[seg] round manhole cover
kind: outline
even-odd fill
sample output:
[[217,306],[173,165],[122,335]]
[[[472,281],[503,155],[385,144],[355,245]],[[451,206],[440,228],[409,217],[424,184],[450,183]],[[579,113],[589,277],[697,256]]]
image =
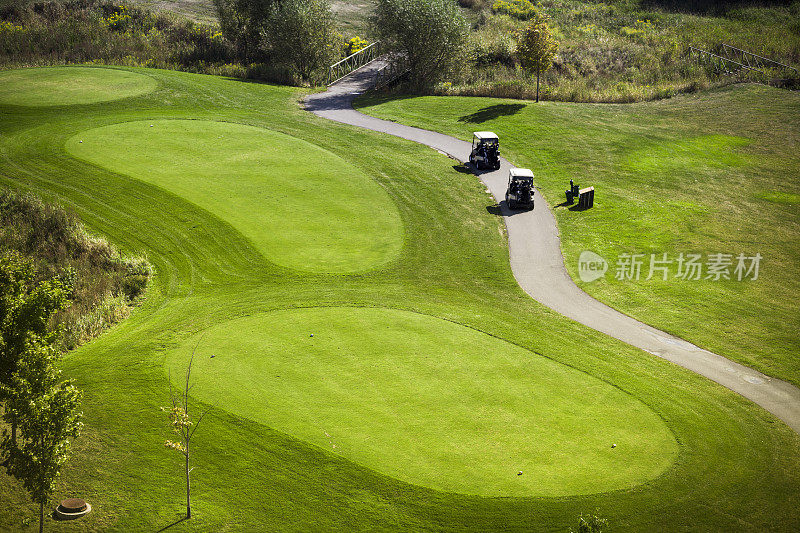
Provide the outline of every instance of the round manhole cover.
[[78,512],[82,511],[86,509],[86,503],[84,499],[78,498],[69,498],[61,501],[60,506],[61,510],[65,512],[71,513]]

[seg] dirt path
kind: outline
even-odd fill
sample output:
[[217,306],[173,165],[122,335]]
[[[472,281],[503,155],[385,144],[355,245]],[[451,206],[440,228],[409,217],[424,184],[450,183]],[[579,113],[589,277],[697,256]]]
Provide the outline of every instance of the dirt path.
[[[528,212],[511,212],[506,206],[504,200],[508,171],[513,165],[503,159],[498,171],[479,173],[480,178],[498,201],[508,230],[511,269],[521,288],[539,302],[569,318],[704,376],[747,398],[781,419],[796,432],[800,434],[800,389],[786,382],[768,376],[649,326],[600,303],[577,287],[566,271],[561,252],[558,228],[552,212],[540,194],[536,192],[536,209]],[[445,135],[367,116],[352,109],[353,98],[371,88],[381,62],[375,61],[363,67],[324,92],[309,96],[305,101],[306,109],[324,118],[400,137],[426,145],[462,162],[468,161],[471,143]]]

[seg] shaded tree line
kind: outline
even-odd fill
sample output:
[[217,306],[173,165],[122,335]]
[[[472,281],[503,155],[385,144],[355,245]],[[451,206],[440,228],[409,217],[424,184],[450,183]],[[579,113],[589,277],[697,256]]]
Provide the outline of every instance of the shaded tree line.
[[222,34],[233,46],[240,61],[247,63],[264,63],[283,68],[300,81],[318,84],[325,78],[328,66],[340,58],[342,51],[342,37],[336,30],[329,0],[214,0]]

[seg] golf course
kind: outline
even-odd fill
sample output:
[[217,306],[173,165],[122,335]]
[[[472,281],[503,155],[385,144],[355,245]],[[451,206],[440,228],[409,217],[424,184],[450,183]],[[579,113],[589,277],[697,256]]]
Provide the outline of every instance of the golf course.
[[[800,530],[800,435],[755,403],[701,376],[567,318],[527,296],[511,272],[506,225],[485,185],[462,165],[421,144],[319,118],[300,105],[311,90],[166,70],[83,66],[34,68],[0,71],[0,185],[61,204],[126,253],[146,255],[156,272],[144,299],[128,319],[64,357],[62,369],[83,391],[84,429],[58,482],[57,499],[76,496],[91,502],[92,513],[57,527],[72,531],[430,531],[568,531],[582,514],[598,514],[615,530]],[[758,85],[742,85],[656,102],[622,105],[543,103],[456,97],[395,98],[368,96],[355,101],[362,112],[469,140],[472,130],[497,131],[505,158],[534,172],[536,186],[556,214],[566,269],[584,291],[628,315],[769,375],[800,385],[796,266],[798,262],[800,95]],[[577,255],[591,249],[611,262],[621,253],[759,253],[764,257],[759,280],[615,281],[613,272],[593,283],[579,282]],[[170,402],[170,387],[182,386],[191,359],[191,409],[209,409],[192,442],[192,519],[186,521],[182,461],[163,444],[172,435],[161,407]],[[21,484],[2,473],[0,530],[33,531],[34,508]],[[594,209],[582,212],[559,206],[570,177],[599,190]]]

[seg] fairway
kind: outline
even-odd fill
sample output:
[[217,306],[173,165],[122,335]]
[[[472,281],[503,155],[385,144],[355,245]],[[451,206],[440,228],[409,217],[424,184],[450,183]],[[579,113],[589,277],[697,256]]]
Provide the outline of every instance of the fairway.
[[48,68],[32,68],[0,72],[0,102],[7,104],[37,107],[96,103],[121,99],[145,94],[154,90],[158,85],[152,77],[128,71],[105,68],[77,67],[50,67]]
[[[505,231],[482,182],[440,153],[409,141],[324,120],[298,106],[306,89],[164,70],[115,67],[106,71],[155,80],[155,91],[105,104],[27,107],[0,102],[0,184],[64,206],[126,254],[145,254],[156,272],[144,299],[127,319],[64,357],[59,367],[83,392],[84,426],[45,512],[67,497],[84,497],[94,510],[78,521],[44,526],[85,531],[569,531],[582,513],[607,517],[612,531],[797,531],[800,526],[800,437],[774,416],[720,385],[556,314],[524,294],[513,275]],[[620,176],[612,185],[637,184],[638,174],[678,181],[658,198],[688,205],[696,191],[697,210],[723,198],[723,174],[753,167],[759,136],[741,126],[740,109],[759,114],[754,104],[722,115],[737,125],[720,132],[660,123],[641,110],[662,113],[685,104],[687,125],[701,105],[732,109],[737,92],[638,106],[568,106],[573,121],[548,104],[526,106],[511,123],[459,124],[456,119],[492,103],[484,99],[434,100],[421,113],[432,120],[448,109],[469,138],[471,130],[496,130],[514,163],[537,168],[544,166],[524,156],[514,130],[549,141],[557,151],[536,150],[549,164],[535,175],[545,197],[563,190],[564,171],[593,173],[601,162]],[[557,213],[562,230],[601,241],[613,225],[620,237],[653,233],[641,220],[669,228],[651,203],[652,220],[631,201],[602,223],[597,215],[611,211],[612,181],[606,181],[595,211]],[[197,347],[188,408],[197,430],[191,444],[192,520],[185,520],[185,458],[163,444],[176,438],[163,411]],[[796,226],[778,224],[770,210],[792,214],[798,191],[775,180],[760,180],[745,192],[762,207],[773,236],[795,238]],[[0,468],[0,496],[5,502],[0,531],[34,531],[37,507],[21,485]],[[780,292],[767,284],[741,302],[759,312],[795,290],[784,276]],[[1,89],[14,94],[38,90],[28,71],[3,72]],[[626,125],[637,142],[603,137],[612,124]],[[684,166],[700,167],[702,187],[693,190]],[[65,85],[80,84],[82,69],[66,68]],[[710,144],[722,165],[705,163],[703,152]],[[763,337],[765,348],[785,351],[786,346]],[[749,86],[740,96],[763,97],[759,88]],[[740,313],[729,317],[730,328],[741,325]],[[788,173],[794,161],[777,154]]]
[[249,239],[258,250],[273,263],[296,270],[325,273],[350,273],[378,267],[396,258],[402,246],[403,232],[399,213],[385,191],[362,171],[330,152],[310,143],[275,131],[233,123],[202,120],[156,120],[125,122],[78,133],[66,142],[67,150],[75,156],[100,166],[159,186],[184,198],[223,219]]
[[399,310],[375,308],[306,308],[274,311],[220,324],[193,338],[169,356],[170,375],[180,381],[195,344],[202,343],[193,365],[193,394],[215,406],[291,434],[375,470],[410,483],[446,491],[487,496],[562,496],[619,490],[640,484],[662,473],[677,456],[677,444],[661,419],[642,403],[605,382],[478,331],[433,317]]
[[[364,112],[382,118],[467,139],[475,129],[492,130],[500,136],[503,154],[517,165],[534,170],[537,188],[552,207],[558,223],[565,266],[579,286],[590,295],[632,317],[764,373],[800,385],[800,335],[789,324],[800,323],[797,300],[800,295],[800,280],[796,275],[800,257],[800,208],[800,160],[796,147],[800,141],[800,96],[797,92],[756,85],[738,86],[656,102],[621,105],[595,105],[454,97],[391,98],[368,96],[356,102]],[[699,254],[706,269],[713,254],[724,254],[733,259],[729,278],[716,279],[705,270],[700,279],[681,279],[677,264],[680,255]],[[578,260],[583,251],[594,251],[609,262],[609,272],[599,280],[583,283],[578,274]],[[596,207],[583,213],[562,202],[570,179],[581,187],[592,185],[597,189]],[[737,279],[734,269],[738,255],[762,257],[758,279]],[[617,275],[618,260],[625,254],[642,254],[644,264],[637,280]],[[667,278],[649,273],[651,257],[665,257],[670,261]],[[513,109],[511,113],[494,116],[486,110]]]

